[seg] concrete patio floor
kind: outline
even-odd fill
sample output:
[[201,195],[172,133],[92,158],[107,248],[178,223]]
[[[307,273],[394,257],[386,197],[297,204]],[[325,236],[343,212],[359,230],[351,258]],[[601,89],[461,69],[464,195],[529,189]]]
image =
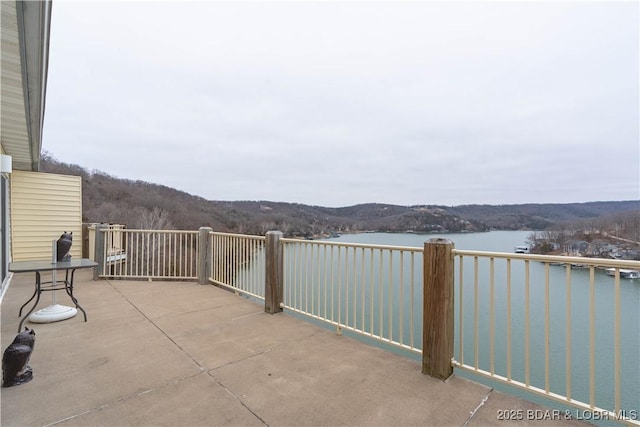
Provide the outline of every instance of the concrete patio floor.
[[[216,287],[187,282],[93,280],[90,271],[79,271],[76,276],[75,294],[88,316],[88,322],[84,322],[81,314],[69,320],[46,324],[24,323],[36,331],[36,344],[30,363],[35,376],[31,382],[1,390],[1,426],[43,426],[47,425],[90,426],[122,425],[245,426],[353,426],[360,425],[393,426],[580,425],[577,421],[497,420],[498,411],[543,409],[530,403],[456,376],[444,382],[422,375],[418,362],[319,327],[285,314],[265,315],[262,306]],[[19,307],[33,294],[33,274],[15,275],[2,303],[2,350],[8,346],[17,332]],[[46,307],[51,301],[51,293],[44,293],[38,307]],[[70,299],[62,292],[57,292],[58,303],[70,305]]]

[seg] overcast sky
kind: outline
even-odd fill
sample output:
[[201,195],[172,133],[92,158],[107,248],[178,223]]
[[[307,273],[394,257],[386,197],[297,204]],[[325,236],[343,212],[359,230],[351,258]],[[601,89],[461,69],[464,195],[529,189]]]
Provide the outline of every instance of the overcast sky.
[[59,160],[124,178],[162,184],[212,200],[270,200],[336,207],[368,202],[400,204],[472,204],[555,203],[640,199],[639,26],[640,14],[638,1],[434,2],[295,1],[291,2],[141,1],[53,1],[50,54],[43,148]]

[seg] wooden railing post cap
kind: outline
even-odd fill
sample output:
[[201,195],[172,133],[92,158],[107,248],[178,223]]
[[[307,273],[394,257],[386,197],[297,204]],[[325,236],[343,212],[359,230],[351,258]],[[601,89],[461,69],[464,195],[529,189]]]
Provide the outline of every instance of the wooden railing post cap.
[[449,239],[445,238],[432,238],[425,242],[425,244],[442,244],[453,245],[453,241]]
[[278,235],[282,236],[283,233],[280,231],[274,230],[270,230],[272,231],[267,231],[266,235]]

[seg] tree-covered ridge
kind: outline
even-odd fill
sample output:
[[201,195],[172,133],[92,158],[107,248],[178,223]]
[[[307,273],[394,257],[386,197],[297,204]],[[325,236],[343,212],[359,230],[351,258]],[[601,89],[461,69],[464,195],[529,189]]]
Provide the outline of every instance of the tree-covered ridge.
[[46,154],[42,157],[41,170],[47,172],[81,176],[83,187],[83,222],[104,222],[125,224],[129,228],[171,228],[189,230],[207,226],[219,231],[261,235],[270,230],[280,230],[287,236],[309,237],[334,233],[366,231],[407,232],[465,232],[495,229],[524,229],[539,230],[577,220],[591,220],[615,214],[638,216],[640,211],[640,201],[606,202],[560,204],[484,205],[469,205],[453,207],[430,205],[402,206],[376,203],[362,204],[347,207],[331,208],[291,203],[260,201],[212,201],[161,185],[117,178],[101,171],[89,171],[79,166],[63,163]]

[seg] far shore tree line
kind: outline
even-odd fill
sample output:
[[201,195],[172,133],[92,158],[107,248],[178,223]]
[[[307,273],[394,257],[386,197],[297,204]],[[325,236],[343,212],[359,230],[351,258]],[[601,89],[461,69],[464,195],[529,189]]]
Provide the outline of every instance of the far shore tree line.
[[593,219],[555,225],[548,230],[532,232],[529,236],[527,242],[532,253],[543,254],[560,254],[604,258],[616,258],[636,260],[640,260],[640,212],[631,211],[608,215]]

